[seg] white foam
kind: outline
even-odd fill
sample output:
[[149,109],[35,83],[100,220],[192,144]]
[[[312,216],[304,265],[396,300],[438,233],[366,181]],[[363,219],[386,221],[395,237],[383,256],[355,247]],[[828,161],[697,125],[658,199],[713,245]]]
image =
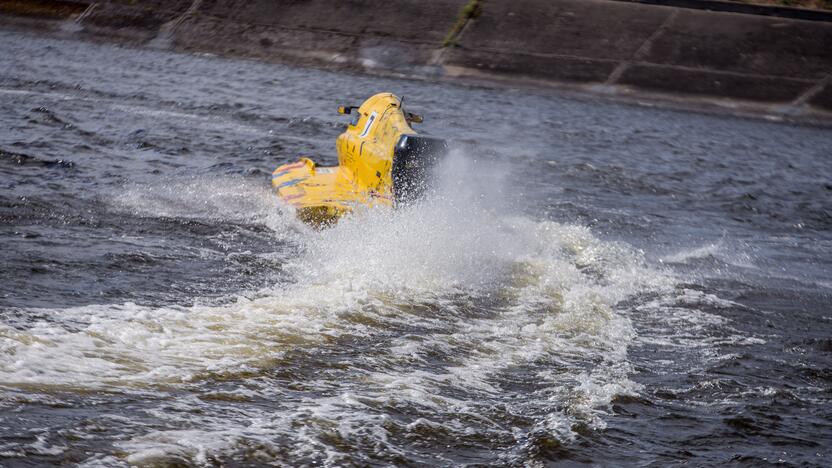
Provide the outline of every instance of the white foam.
[[690,259],[696,259],[705,258],[711,256],[716,256],[723,248],[723,241],[712,243],[710,243],[690,249],[685,249],[675,253],[663,256],[661,260],[667,262],[682,263]]
[[279,231],[293,224],[270,189],[262,184],[243,177],[190,176],[167,179],[151,184],[129,184],[106,201],[115,209],[126,212],[134,216],[166,217],[214,221],[262,223]]
[[[322,232],[298,226],[284,216],[272,216],[273,200],[256,187],[219,183],[208,195],[200,181],[152,189],[130,188],[115,202],[123,209],[154,216],[186,216],[273,224],[274,231],[300,245],[297,257],[283,259],[293,279],[220,307],[205,306],[149,308],[133,304],[92,306],[37,311],[50,319],[21,330],[0,324],[0,351],[9,358],[0,361],[0,385],[139,391],[182,386],[269,369],[293,350],[325,350],[346,336],[368,341],[388,335],[365,359],[370,371],[357,368],[342,382],[330,382],[322,375],[320,385],[343,387],[342,395],[311,398],[282,410],[263,413],[253,407],[236,416],[194,419],[191,429],[146,432],[120,444],[132,464],[183,458],[197,464],[207,461],[211,453],[231,450],[242,440],[254,439],[267,444],[279,435],[289,439],[294,456],[320,456],[335,464],[346,456],[325,440],[335,431],[344,440],[369,438],[392,454],[399,449],[387,439],[388,428],[398,424],[373,410],[386,405],[424,408],[425,419],[458,415],[443,423],[446,431],[467,437],[474,419],[479,429],[521,438],[517,430],[489,420],[480,409],[481,402],[505,398],[500,375],[522,367],[534,370],[540,389],[536,398],[522,400],[547,415],[539,427],[568,438],[576,421],[603,428],[603,411],[616,394],[632,394],[640,388],[630,380],[627,350],[635,335],[630,319],[616,305],[641,292],[665,290],[673,281],[645,266],[641,253],[627,246],[598,239],[587,228],[525,218],[514,213],[500,185],[506,171],[456,155],[447,161],[437,190],[420,203],[394,211],[372,210],[361,212]],[[259,381],[248,383],[263,395],[281,392]],[[446,356],[441,364],[425,365],[431,352]],[[398,428],[407,432],[410,422]]]
[[744,245],[735,243],[729,244],[725,239],[721,239],[716,242],[709,243],[693,248],[686,248],[674,253],[668,254],[660,258],[660,262],[679,263],[686,263],[692,260],[699,259],[703,259],[711,257],[730,265],[742,268],[753,269],[758,269],[751,254],[748,251],[748,247]]
[[733,358],[734,354],[721,350],[727,345],[729,349],[734,349],[738,346],[749,346],[763,344],[767,341],[762,337],[748,335],[732,327],[729,319],[702,309],[745,309],[742,304],[720,298],[712,294],[686,288],[679,288],[656,299],[637,306],[636,311],[640,325],[641,332],[634,341],[634,345],[674,351],[680,358],[667,361],[651,360],[654,372],[683,372],[696,373],[717,362]]

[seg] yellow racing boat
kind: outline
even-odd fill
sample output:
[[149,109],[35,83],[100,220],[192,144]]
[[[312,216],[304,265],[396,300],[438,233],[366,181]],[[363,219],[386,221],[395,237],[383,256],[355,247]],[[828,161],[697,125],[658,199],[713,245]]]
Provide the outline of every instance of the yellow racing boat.
[[432,167],[448,150],[444,140],[419,135],[412,129],[411,124],[422,122],[422,117],[403,110],[403,99],[389,93],[380,93],[369,98],[360,107],[350,106],[339,107],[339,113],[352,115],[352,119],[344,132],[337,137],[336,146],[339,166],[333,167],[321,167],[308,158],[302,158],[296,162],[278,167],[272,174],[272,184],[283,201],[296,209],[297,216],[303,221],[315,226],[324,226],[330,224],[359,207],[396,206],[411,201],[423,193]]

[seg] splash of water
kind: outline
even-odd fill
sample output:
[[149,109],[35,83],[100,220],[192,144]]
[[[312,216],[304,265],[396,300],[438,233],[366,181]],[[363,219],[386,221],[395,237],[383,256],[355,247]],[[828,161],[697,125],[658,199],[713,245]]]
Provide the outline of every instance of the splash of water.
[[[646,266],[640,253],[625,245],[597,239],[588,228],[520,217],[505,193],[507,168],[475,161],[456,152],[442,165],[436,190],[419,203],[394,211],[375,209],[359,212],[330,229],[317,231],[303,227],[284,213],[276,214],[274,198],[265,196],[261,188],[215,181],[207,194],[202,183],[133,189],[116,199],[116,206],[147,216],[187,216],[219,221],[263,222],[303,246],[296,257],[283,259],[294,279],[260,291],[252,298],[238,297],[231,305],[151,308],[130,304],[106,304],[39,312],[50,319],[20,327],[0,325],[0,386],[51,389],[103,389],[126,392],[182,387],[208,389],[212,381],[245,380],[281,366],[297,366],[293,352],[319,353],[353,345],[362,355],[334,377],[323,374],[304,383],[312,388],[339,388],[337,397],[323,392],[276,411],[231,418],[200,419],[194,429],[151,431],[122,444],[132,463],[159,461],[173,453],[194,461],[205,460],[205,450],[224,451],[246,438],[266,443],[279,435],[288,439],[294,457],[324,453],[331,464],[347,459],[330,441],[334,429],[342,440],[370,439],[394,452],[393,433],[415,433],[432,426],[465,438],[473,431],[519,441],[535,431],[546,431],[566,440],[574,435],[575,424],[603,427],[603,409],[615,395],[637,392],[638,386],[628,379],[627,349],[635,331],[617,304],[641,293],[669,287],[671,280]],[[543,415],[531,429],[518,433],[505,423],[488,419],[493,411],[481,402],[518,398],[505,388],[506,376],[531,371],[536,392],[518,399],[521,411]],[[382,408],[422,408],[419,419],[391,423]],[[281,392],[267,378],[247,383],[263,396]],[[224,442],[206,449],[206,441]]]

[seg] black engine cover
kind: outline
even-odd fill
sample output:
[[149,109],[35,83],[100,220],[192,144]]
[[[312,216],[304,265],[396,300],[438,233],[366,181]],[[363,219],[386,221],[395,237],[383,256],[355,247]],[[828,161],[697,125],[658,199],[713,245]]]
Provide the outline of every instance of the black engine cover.
[[415,135],[402,135],[394,149],[392,172],[393,190],[396,205],[412,201],[421,196],[429,185],[431,172],[436,163],[448,153],[447,143],[441,139]]

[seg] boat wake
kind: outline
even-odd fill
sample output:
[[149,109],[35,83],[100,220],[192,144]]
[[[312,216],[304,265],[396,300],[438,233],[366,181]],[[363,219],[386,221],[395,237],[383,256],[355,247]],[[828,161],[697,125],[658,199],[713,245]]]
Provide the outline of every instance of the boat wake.
[[[416,204],[394,211],[375,209],[359,212],[328,229],[317,232],[297,223],[290,214],[274,215],[273,199],[260,196],[259,220],[299,247],[294,255],[278,259],[291,279],[236,297],[225,306],[149,307],[133,304],[104,304],[37,311],[41,321],[0,325],[0,385],[10,391],[62,394],[94,390],[140,395],[159,404],[146,409],[150,422],[127,440],[112,441],[128,463],[207,462],[226,452],[256,459],[258,453],[269,453],[269,459],[331,463],[413,460],[454,462],[419,446],[427,441],[460,447],[502,446],[508,461],[531,456],[540,444],[569,441],[579,432],[604,427],[604,415],[614,396],[636,394],[640,387],[629,379],[628,347],[636,336],[628,315],[643,298],[653,297],[674,286],[671,277],[646,265],[641,253],[625,244],[599,239],[586,227],[519,216],[503,187],[507,169],[453,152],[440,171],[443,176],[432,193]],[[114,202],[120,210],[134,201],[150,216],[178,216],[182,200],[165,191],[159,196],[138,191]],[[225,211],[209,204],[202,215],[217,222]],[[185,198],[209,196],[182,189],[177,193]],[[366,447],[360,455],[343,447]],[[88,461],[108,463],[103,457]]]

